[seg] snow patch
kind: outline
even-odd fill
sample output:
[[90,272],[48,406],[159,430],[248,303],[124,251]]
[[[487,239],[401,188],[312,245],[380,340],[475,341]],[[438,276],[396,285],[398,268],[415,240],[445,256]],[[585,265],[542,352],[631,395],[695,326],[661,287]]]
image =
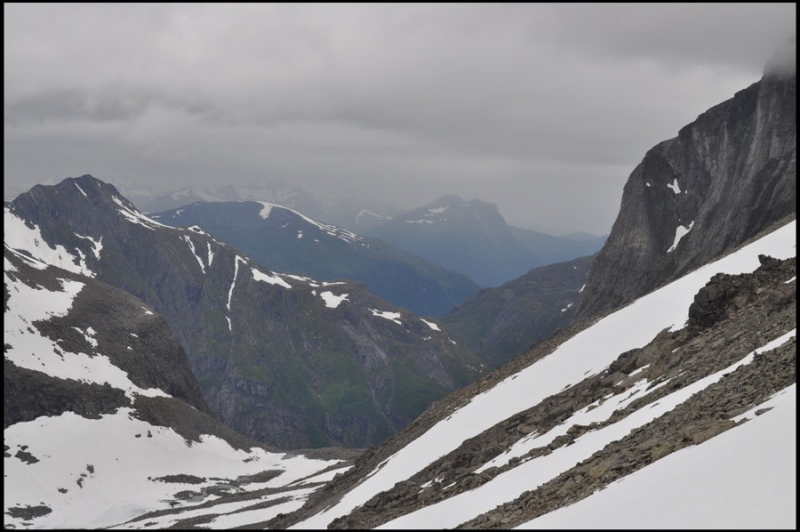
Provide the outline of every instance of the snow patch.
[[420,318],[421,320],[422,321],[432,329],[436,331],[440,331],[441,333],[441,330],[437,324],[432,322],[430,322],[424,319]]
[[188,235],[183,235],[184,240],[188,243],[192,253],[195,258],[200,266],[203,273],[206,273],[206,267],[203,263],[200,257],[197,253],[195,249],[194,245],[191,239]]
[[667,187],[671,188],[675,194],[680,194],[681,190],[679,186],[677,178],[675,178],[673,182],[674,183],[669,184],[668,182]]
[[155,230],[154,226],[172,229],[172,228],[156,221],[135,210],[131,209],[127,206],[116,196],[112,196],[112,200],[121,208],[118,211],[122,216],[132,223],[140,225],[152,230]]
[[210,245],[210,242],[207,241],[208,257],[208,267],[210,268],[212,264],[214,255]]
[[320,297],[324,300],[325,304],[328,308],[337,308],[341,302],[347,300],[348,294],[334,295],[331,291],[320,292]]
[[677,226],[675,237],[673,244],[667,251],[667,253],[671,252],[676,249],[680,241],[693,227],[694,221],[689,224],[688,228],[681,225]]
[[[299,523],[295,527],[324,528],[334,519],[348,513],[380,492],[390,489],[398,482],[406,479],[476,435],[519,412],[539,404],[543,399],[559,392],[565,383],[582,381],[587,375],[601,372],[622,353],[646,345],[663,329],[685,323],[694,295],[717,273],[737,274],[752,271],[759,267],[758,254],[766,254],[780,259],[796,255],[796,221],[792,222],[729,255],[706,265],[675,281],[638,299],[629,305],[601,319],[560,345],[550,354],[473,398],[468,404],[457,410],[447,419],[440,421],[389,458],[363,481],[344,494],[336,504]],[[529,486],[505,494],[513,499]],[[441,526],[431,521],[422,526],[435,528]],[[531,481],[522,479],[521,485],[531,486]],[[562,449],[575,449],[575,443]],[[508,473],[520,470],[521,465]]]
[[279,277],[280,276],[274,275],[266,274],[260,271],[255,268],[251,268],[252,273],[253,277],[256,281],[260,281],[268,283],[273,285],[277,285],[281,286],[285,288],[292,288],[292,286],[284,280]]
[[80,234],[74,233],[77,237],[88,240],[92,243],[93,246],[92,251],[98,261],[100,258],[100,252],[102,249],[102,235],[99,240],[95,241],[92,237],[79,235]]
[[49,264],[69,271],[95,278],[95,272],[91,271],[81,257],[77,257],[69,252],[62,245],[51,246],[43,238],[38,225],[33,225],[32,229],[26,225],[24,221],[13,213],[8,207],[4,207],[4,243],[6,247],[13,251],[33,267],[37,269],[45,269]]
[[394,322],[399,325],[403,324],[398,320],[401,316],[399,312],[381,311],[374,309],[367,309],[375,316],[383,318]]

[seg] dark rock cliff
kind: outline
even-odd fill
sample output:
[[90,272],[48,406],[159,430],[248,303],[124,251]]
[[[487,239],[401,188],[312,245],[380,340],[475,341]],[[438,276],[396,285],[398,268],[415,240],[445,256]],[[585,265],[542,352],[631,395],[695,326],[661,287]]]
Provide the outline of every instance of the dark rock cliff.
[[631,174],[624,188],[620,211],[608,239],[592,265],[585,291],[575,319],[591,318],[619,307],[731,250],[771,224],[796,211],[796,73],[768,73],[760,81],[737,93],[733,98],[710,109],[682,129],[677,136],[652,148]]

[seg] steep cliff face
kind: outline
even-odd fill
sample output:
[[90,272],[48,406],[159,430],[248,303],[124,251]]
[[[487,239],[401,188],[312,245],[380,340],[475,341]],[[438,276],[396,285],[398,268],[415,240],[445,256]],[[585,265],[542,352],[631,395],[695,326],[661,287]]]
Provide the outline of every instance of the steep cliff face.
[[624,188],[620,211],[608,239],[593,264],[576,319],[589,318],[619,307],[727,252],[796,209],[796,73],[767,73],[760,81],[737,93],[733,98],[710,109],[682,129],[677,136],[652,148],[631,174]]
[[6,206],[6,243],[12,248],[46,256],[47,262],[98,279],[135,295],[163,316],[185,351],[210,407],[226,425],[254,439],[283,448],[304,448],[337,445],[361,447],[375,445],[410,422],[430,403],[479,375],[479,361],[466,349],[455,344],[433,320],[422,320],[405,309],[397,308],[376,297],[358,282],[320,282],[290,274],[275,274],[236,249],[211,237],[198,227],[171,228],[141,214],[111,186],[87,175],[52,186],[38,186]]

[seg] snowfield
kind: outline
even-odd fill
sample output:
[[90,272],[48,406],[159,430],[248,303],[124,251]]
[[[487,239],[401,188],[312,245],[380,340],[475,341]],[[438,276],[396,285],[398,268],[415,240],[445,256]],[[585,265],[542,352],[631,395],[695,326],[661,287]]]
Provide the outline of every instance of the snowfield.
[[[275,506],[229,515],[217,506],[197,511],[201,514],[221,514],[213,520],[216,527],[233,526],[247,516],[264,520],[299,507],[318,486],[310,482],[325,482],[342,470],[338,460],[318,460],[253,447],[248,451],[238,450],[214,435],[202,435],[199,442],[189,442],[169,427],[152,425],[135,417],[132,408],[122,407],[97,419],[87,419],[72,412],[16,423],[4,429],[4,527],[57,528],[107,528],[152,511],[194,506],[220,498],[218,494],[201,493],[204,488],[225,488],[231,493],[245,493],[260,489],[287,490],[243,501],[232,512],[271,499],[281,499]],[[58,287],[51,290],[27,285],[16,278],[17,267],[5,257],[4,281],[8,291],[8,309],[4,314],[5,359],[12,364],[56,378],[104,385],[123,390],[131,400],[137,395],[171,397],[160,388],[141,389],[98,348],[94,327],[74,328],[86,339],[85,352],[73,352],[41,333],[35,323],[67,315],[85,283],[60,278]],[[153,520],[158,526],[169,526],[185,518],[182,514],[168,514]],[[156,480],[167,475],[193,475],[198,482],[183,482],[183,478]],[[274,471],[261,480],[239,478]],[[42,264],[17,252],[28,264]],[[129,526],[140,528],[150,521],[137,521]],[[180,497],[178,492],[196,492],[195,496]],[[145,314],[154,314],[143,306]]]
[[[102,416],[99,420],[87,419],[70,412],[54,417],[42,416],[33,421],[15,424],[4,430],[4,440],[13,456],[4,458],[4,506],[7,512],[9,508],[45,505],[53,511],[33,521],[35,528],[104,528],[121,524],[148,511],[171,508],[176,492],[217,485],[221,479],[235,480],[239,476],[255,474],[277,469],[283,473],[271,481],[256,487],[282,487],[323,470],[337,461],[310,460],[299,456],[289,458],[283,453],[270,453],[255,447],[248,452],[234,449],[219,437],[204,435],[201,442],[190,444],[171,429],[150,424],[131,417],[131,408],[120,408],[116,413]],[[190,475],[206,479],[204,483],[196,484],[155,481],[160,477],[179,474]],[[13,455],[23,448],[39,461],[29,464]],[[5,514],[5,525],[23,526],[24,521]],[[172,515],[170,519],[161,519],[159,526],[185,518]],[[192,506],[192,502],[179,502],[176,506]],[[295,493],[305,498],[310,490]]]
[[[526,523],[520,529],[592,528],[647,528],[796,529],[797,523],[797,385],[793,384],[746,414],[748,422],[698,445],[678,451],[610,485],[605,489],[573,505],[562,508]],[[753,411],[771,407],[769,411],[757,417]]]
[[[796,222],[794,221],[725,257],[707,265],[607,316],[562,344],[551,354],[473,398],[471,402],[432,427],[428,431],[380,464],[366,479],[348,492],[333,506],[297,524],[292,528],[325,528],[333,519],[347,514],[377,494],[410,477],[440,457],[455,449],[465,440],[475,436],[514,414],[532,407],[551,395],[602,371],[623,352],[644,346],[664,329],[677,330],[684,327],[688,319],[688,310],[696,293],[717,273],[737,274],[752,271],[759,267],[758,254],[764,254],[781,259],[796,256]],[[395,521],[396,526],[421,527],[455,526],[477,514],[479,506],[459,505],[458,514],[453,515],[454,498],[414,513],[426,512],[425,519],[415,520],[412,513]],[[517,472],[525,467],[521,466],[497,477],[490,485],[502,486],[502,492],[492,492],[492,506],[513,500],[523,492],[535,488],[539,481]],[[618,424],[616,436],[600,431],[585,434],[586,442],[594,438],[619,438],[646,420],[630,416],[629,427]],[[687,398],[678,393],[668,402],[672,408]],[[575,452],[582,447],[576,444],[565,448],[564,452]],[[469,504],[489,506],[474,496]],[[659,502],[667,508],[675,507],[659,497]],[[553,471],[563,468],[564,463],[553,463]],[[586,457],[573,458],[575,463]],[[590,455],[595,451],[585,448]]]

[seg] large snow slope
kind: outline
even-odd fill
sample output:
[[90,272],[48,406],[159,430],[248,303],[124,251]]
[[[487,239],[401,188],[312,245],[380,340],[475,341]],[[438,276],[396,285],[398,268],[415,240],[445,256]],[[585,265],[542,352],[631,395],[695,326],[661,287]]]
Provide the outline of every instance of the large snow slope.
[[[379,465],[363,482],[344,495],[337,504],[297,524],[295,528],[324,528],[335,518],[345,515],[380,492],[391,488],[398,482],[408,478],[437,459],[458,447],[463,441],[480,433],[516,413],[531,408],[547,397],[602,371],[623,352],[644,346],[663,329],[677,330],[684,326],[688,318],[688,310],[696,293],[717,273],[739,274],[753,271],[759,266],[758,255],[764,254],[779,258],[796,257],[796,221],[785,226],[725,257],[707,265],[607,316],[562,344],[551,354],[474,398],[470,403],[435,425],[425,433]],[[512,500],[524,491],[535,488],[537,484],[521,479],[501,495],[494,504]],[[438,526],[430,522],[400,525],[398,518],[398,526]],[[458,515],[456,524],[468,520],[470,515]]]
[[[749,421],[704,443],[674,453],[610,485],[604,490],[577,503],[542,516],[519,527],[527,529],[586,528],[781,528],[794,529],[797,523],[796,499],[797,465],[797,410],[796,383],[744,415]],[[766,408],[773,409],[757,417],[753,411]]]
[[[203,435],[200,442],[190,443],[171,428],[153,425],[133,417],[131,408],[125,407],[97,419],[88,419],[69,412],[56,416],[41,416],[31,421],[15,423],[4,430],[4,526],[44,528],[101,528],[119,524],[149,511],[194,505],[216,499],[219,495],[176,500],[176,492],[195,491],[228,483],[230,492],[291,487],[283,496],[286,502],[249,515],[263,520],[299,507],[313,490],[303,484],[303,480],[318,474],[339,461],[313,460],[300,456],[268,452],[255,446],[248,451],[234,449],[225,441],[213,435]],[[16,267],[7,257],[4,261],[4,280],[9,297],[4,319],[5,359],[17,366],[59,379],[106,385],[123,390],[130,399],[137,395],[171,397],[159,388],[142,389],[131,382],[128,375],[98,349],[92,326],[82,331],[93,353],[72,352],[39,331],[36,323],[68,314],[75,298],[86,284],[60,278],[60,289],[33,288],[15,277]],[[168,475],[193,475],[200,483],[157,480]],[[183,515],[167,515],[151,521],[166,527],[181,519]],[[266,472],[280,473],[272,479],[257,481],[241,478]],[[37,508],[40,515],[32,518],[23,514]],[[29,264],[43,266],[39,262],[19,254]],[[205,513],[224,513],[215,507]],[[232,525],[235,521],[222,521],[219,526]]]

